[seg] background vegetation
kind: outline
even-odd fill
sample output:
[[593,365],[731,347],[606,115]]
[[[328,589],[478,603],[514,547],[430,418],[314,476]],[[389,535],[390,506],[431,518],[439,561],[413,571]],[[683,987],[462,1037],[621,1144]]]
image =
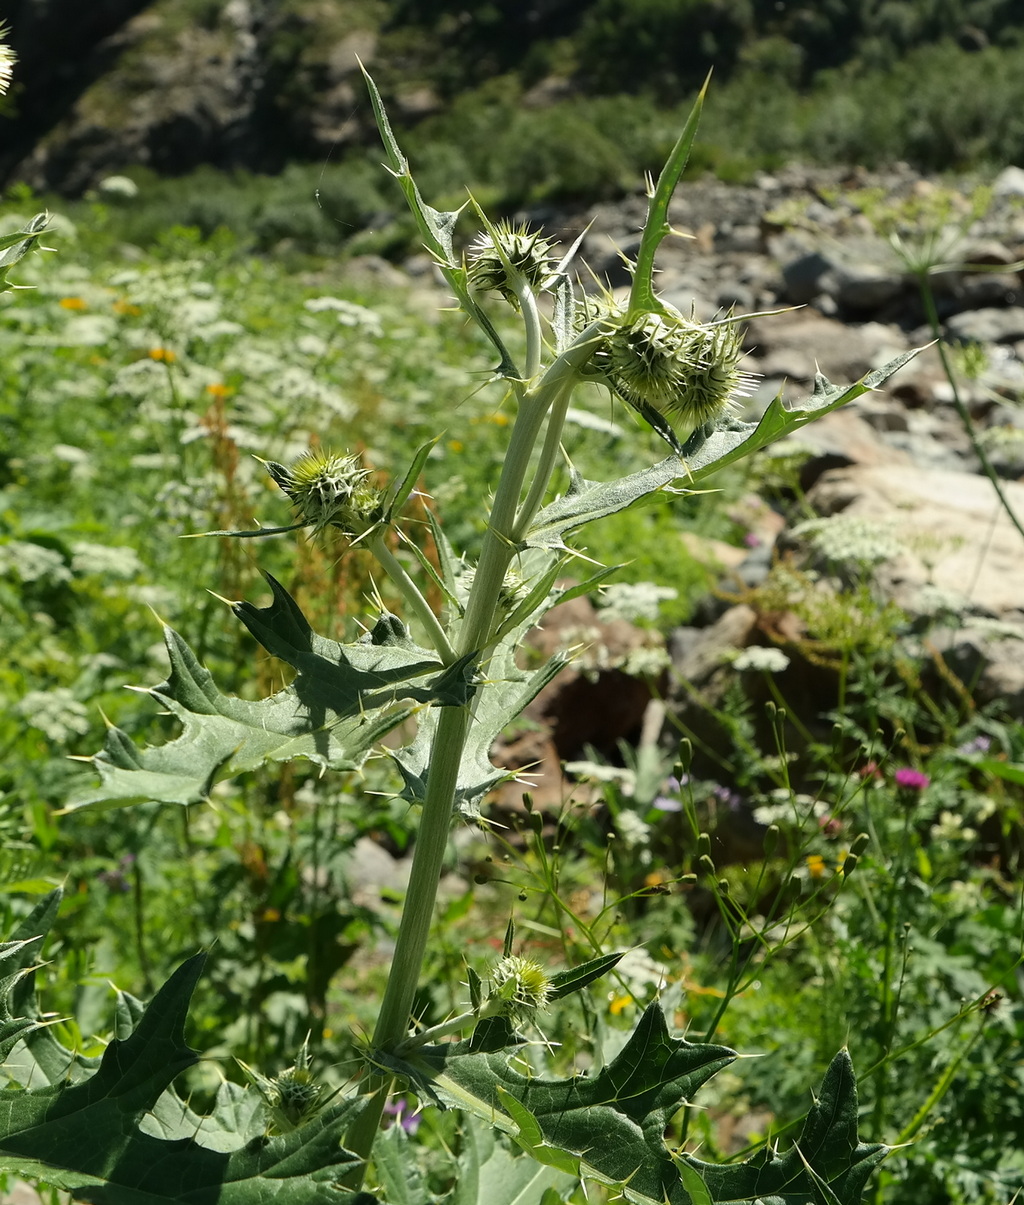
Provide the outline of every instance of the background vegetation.
[[[198,1106],[224,1077],[241,1080],[233,1054],[269,1074],[289,1065],[310,1031],[319,1074],[340,1085],[357,1055],[350,1033],[371,1026],[403,883],[367,884],[360,868],[374,850],[400,858],[416,830],[383,762],[361,780],[267,771],[251,775],[201,809],[61,814],[84,771],[65,756],[99,749],[107,719],[142,739],[172,730],[146,697],[122,688],[157,683],[166,671],[154,612],[180,630],[227,689],[260,696],[280,681],[280,666],[262,661],[216,598],[264,597],[252,547],[178,536],[286,517],[251,456],[285,460],[312,443],[361,449],[385,471],[436,430],[438,412],[455,416],[428,469],[452,538],[473,545],[507,417],[496,394],[478,388],[491,363],[487,347],[408,288],[355,277],[322,252],[407,246],[378,150],[357,144],[331,162],[204,166],[177,180],[134,169],[144,204],[91,197],[59,208],[51,241],[60,251],[18,267],[32,291],[0,298],[0,835],[3,839],[0,916],[9,928],[58,881],[68,894],[41,980],[64,1043],[95,1053],[110,1034],[113,984],[144,997],[199,946],[213,950],[189,1037],[207,1055],[191,1086]],[[880,606],[869,585],[816,603],[804,580],[777,574],[749,601],[767,613],[802,596],[809,642],[828,670],[821,710],[801,711],[767,669],[740,669],[716,720],[728,743],[716,748],[686,730],[698,759],[677,767],[672,751],[622,751],[615,764],[577,768],[590,793],[539,821],[520,816],[501,841],[465,840],[442,914],[418,1012],[431,1024],[462,1003],[465,958],[484,964],[514,909],[532,952],[555,968],[616,946],[634,950],[607,992],[579,1013],[553,1010],[543,1034],[578,1064],[613,1053],[641,1008],[660,991],[680,1027],[762,1056],[739,1062],[699,1114],[672,1132],[716,1158],[791,1132],[832,1052],[848,1041],[861,1076],[862,1132],[870,1139],[913,1142],[881,1175],[876,1200],[934,1205],[1006,1205],[1024,1184],[1024,1008],[1021,978],[1024,728],[999,706],[978,710],[964,684],[930,678],[919,621]],[[381,80],[428,84],[440,105],[405,137],[431,200],[458,199],[466,182],[495,209],[609,198],[658,165],[678,131],[679,113],[711,64],[719,75],[695,166],[736,179],[795,159],[874,164],[902,157],[931,170],[1024,160],[1024,41],[1014,3],[625,3],[457,6],[425,2],[351,9],[381,33]],[[721,476],[719,500],[673,499],[597,528],[588,550],[639,584],[648,564],[677,596],[651,622],[662,629],[688,616],[709,578],[673,541],[680,527],[743,543],[732,502],[754,490],[793,517],[805,514],[796,460],[766,458]],[[265,540],[258,566],[280,574],[323,633],[351,633],[373,583],[360,557],[301,541],[297,558]],[[267,44],[297,125],[315,92],[324,43],[311,5],[291,0],[268,19]],[[573,457],[593,476],[643,463],[643,435],[598,397],[574,433]],[[425,1112],[424,1172],[438,1194],[451,1188],[452,1119]],[[2,207],[8,230],[41,204],[15,184]],[[729,846],[739,811],[756,817],[753,842],[739,854]],[[219,5],[152,6],[216,26]],[[319,185],[323,210],[294,204]],[[551,103],[534,104],[539,84],[554,80]],[[869,834],[857,864],[847,864],[858,833]],[[900,787],[897,769],[920,774],[916,788]],[[755,704],[759,689],[789,715]]]

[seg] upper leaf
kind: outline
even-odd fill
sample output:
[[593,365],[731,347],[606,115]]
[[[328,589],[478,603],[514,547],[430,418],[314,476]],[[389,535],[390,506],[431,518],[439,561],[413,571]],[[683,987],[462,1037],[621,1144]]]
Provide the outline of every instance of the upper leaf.
[[37,246],[40,235],[49,223],[49,217],[45,212],[34,216],[22,230],[0,237],[0,293],[16,287],[8,280],[8,274],[13,266]]
[[461,210],[439,212],[425,202],[412,176],[407,159],[401,151],[392,129],[380,94],[373,80],[363,69],[380,135],[388,156],[391,171],[401,188],[427,248],[433,256],[463,310],[476,321],[500,355],[500,363],[496,371],[501,377],[518,378],[518,371],[507,348],[487,314],[477,303],[469,290],[466,274],[453,249],[453,232]]
[[775,397],[758,423],[734,422],[720,426],[707,436],[698,431],[684,446],[685,458],[673,455],[655,465],[611,483],[591,482],[574,473],[566,493],[541,509],[525,538],[529,546],[553,549],[563,548],[565,535],[594,520],[620,511],[680,480],[688,486],[696,485],[710,474],[783,437],[877,387],[918,353],[911,349],[848,387],[835,386],[819,373],[812,396],[803,403],[787,408]]

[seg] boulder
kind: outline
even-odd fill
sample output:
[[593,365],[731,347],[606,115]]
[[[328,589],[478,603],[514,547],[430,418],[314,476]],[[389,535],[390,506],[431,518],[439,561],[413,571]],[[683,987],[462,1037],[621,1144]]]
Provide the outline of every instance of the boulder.
[[[988,478],[977,474],[905,464],[897,470],[885,465],[850,466],[825,473],[808,495],[808,502],[822,515],[839,515],[895,524],[896,535],[906,551],[877,570],[883,593],[913,613],[928,607],[929,591],[936,589],[960,600],[964,610],[1016,622],[1024,621],[1024,539],[1008,518]],[[1024,520],[1024,484],[1005,482],[1001,486],[1016,515]]]

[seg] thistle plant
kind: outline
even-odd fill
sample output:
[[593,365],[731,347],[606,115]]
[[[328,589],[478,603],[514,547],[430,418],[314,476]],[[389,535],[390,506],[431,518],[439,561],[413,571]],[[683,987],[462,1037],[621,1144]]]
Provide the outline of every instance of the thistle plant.
[[[742,365],[740,319],[732,313],[702,324],[667,305],[653,289],[655,254],[670,228],[668,207],[696,134],[703,91],[649,197],[648,214],[626,299],[584,298],[574,280],[575,245],[560,253],[539,230],[491,222],[472,199],[459,212],[439,212],[424,201],[389,124],[379,93],[367,80],[390,169],[462,314],[481,329],[497,357],[494,378],[514,416],[476,563],[447,539],[441,516],[426,508],[429,540],[403,517],[412,494],[430,489],[434,440],[412,453],[405,472],[386,482],[352,450],[310,451],[288,466],[266,461],[267,471],[295,511],[292,524],[210,534],[238,538],[337,532],[372,558],[408,611],[404,621],[380,605],[358,640],[345,644],[317,635],[284,585],[270,577],[270,604],[230,603],[231,610],[263,648],[296,671],[292,683],[263,701],[225,695],[180,635],[165,627],[170,673],[148,693],[181,723],[181,735],[161,746],[141,748],[116,727],[92,762],[100,781],[68,802],[68,808],[123,808],[142,802],[201,806],[217,783],[267,763],[306,759],[325,773],[358,770],[387,736],[404,798],[421,812],[410,876],[386,987],[359,1077],[337,1099],[322,1091],[304,1047],[289,1070],[275,1077],[245,1067],[252,1089],[224,1084],[214,1115],[198,1117],[170,1083],[198,1057],[183,1043],[182,1026],[203,958],[186,962],[146,1008],[126,999],[115,1039],[98,1062],[62,1049],[35,1007],[31,988],[40,940],[55,916],[56,899],[45,900],[0,951],[8,966],[0,992],[0,1050],[24,1042],[40,1080],[7,1095],[0,1125],[0,1168],[36,1172],[84,1200],[132,1205],[170,1200],[251,1201],[282,1192],[289,1203],[364,1202],[368,1168],[386,1193],[400,1141],[380,1129],[386,1102],[394,1090],[473,1115],[507,1133],[541,1166],[534,1187],[563,1195],[582,1179],[597,1180],[639,1204],[757,1200],[855,1205],[887,1147],[859,1141],[855,1082],[849,1053],[836,1053],[793,1147],[766,1147],[748,1161],[716,1165],[664,1146],[664,1128],[708,1079],[738,1056],[727,1047],[673,1037],[659,1002],[649,1005],[623,1049],[594,1076],[557,1079],[522,1073],[524,1033],[560,1001],[613,971],[623,951],[606,951],[574,967],[547,969],[508,925],[498,962],[466,969],[468,1008],[439,1025],[418,1033],[413,1014],[452,825],[467,821],[486,829],[486,797],[511,774],[490,760],[491,744],[565,664],[564,654],[527,671],[515,659],[523,638],[554,605],[595,589],[612,571],[599,567],[577,585],[563,585],[579,529],[663,491],[691,491],[716,471],[878,386],[909,354],[846,388],[820,378],[806,403],[786,409],[777,397],[756,424],[736,419],[733,406],[754,384]],[[585,479],[564,454],[566,418],[575,389],[597,380],[642,418],[664,442],[668,453],[639,471],[607,483]],[[455,247],[456,224],[467,217],[479,228],[464,254]],[[514,354],[502,330],[504,319],[520,324],[522,355]]]

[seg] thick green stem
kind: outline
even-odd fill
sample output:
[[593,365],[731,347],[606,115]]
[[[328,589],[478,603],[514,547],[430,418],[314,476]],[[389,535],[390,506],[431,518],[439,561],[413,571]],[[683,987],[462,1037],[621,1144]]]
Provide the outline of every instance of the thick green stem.
[[[410,1016],[425,954],[450,827],[462,756],[472,717],[470,707],[442,707],[434,736],[421,821],[414,849],[411,874],[388,980],[372,1041],[374,1050],[393,1050],[407,1038]],[[552,364],[534,390],[519,390],[520,406],[492,506],[490,521],[458,642],[458,655],[484,650],[492,630],[499,595],[509,563],[516,550],[512,535],[517,509],[538,435],[553,401],[566,391],[590,353],[600,324],[594,324]],[[372,1096],[346,1136],[346,1147],[365,1161],[370,1157],[389,1089],[387,1077],[373,1076],[366,1084]],[[410,600],[419,617],[431,626],[415,599],[426,605],[398,562],[379,539],[370,544],[381,563],[408,597],[403,581],[409,579],[415,593]],[[352,1172],[349,1186],[359,1186],[362,1170]]]
[[373,1037],[375,1047],[386,1048],[395,1046],[405,1038],[430,928],[436,893],[447,845],[459,769],[469,722],[469,707],[446,707],[441,709],[434,739],[422,816],[416,840],[411,874],[388,982]]

